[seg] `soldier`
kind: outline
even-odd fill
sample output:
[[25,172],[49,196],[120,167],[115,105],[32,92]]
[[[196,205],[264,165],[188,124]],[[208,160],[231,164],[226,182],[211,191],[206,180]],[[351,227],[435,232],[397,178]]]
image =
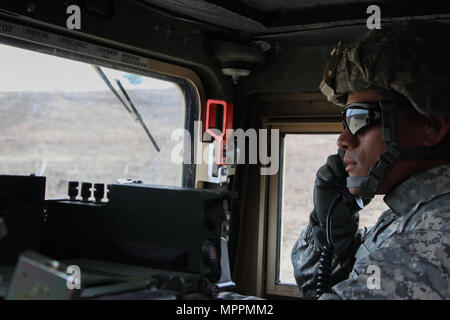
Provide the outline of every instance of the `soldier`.
[[[449,299],[450,239],[450,103],[446,95],[450,90],[450,26],[442,23],[411,21],[383,26],[381,30],[371,30],[345,48],[340,44],[333,50],[321,84],[321,90],[329,100],[343,108],[344,129],[338,139],[338,154],[329,157],[326,164],[318,170],[314,191],[314,209],[311,214],[309,224],[302,232],[292,250],[292,261],[296,280],[303,298],[338,299]],[[358,211],[373,198],[374,194],[385,194],[384,200],[391,209],[381,214],[376,224],[371,228],[358,230]]]

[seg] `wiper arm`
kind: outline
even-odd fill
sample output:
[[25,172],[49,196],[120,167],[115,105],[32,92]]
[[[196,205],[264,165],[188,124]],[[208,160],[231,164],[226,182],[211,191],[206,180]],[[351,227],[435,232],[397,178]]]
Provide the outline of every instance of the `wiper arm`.
[[92,65],[97,72],[116,97],[121,103],[129,113],[135,121],[139,122],[143,128],[145,132],[150,139],[157,152],[160,152],[160,149],[157,144],[144,122],[140,114],[134,105],[127,93],[118,79],[116,81],[127,100],[129,104],[129,107],[126,103],[120,96],[100,67]]
[[154,146],[159,153],[160,150],[156,142],[146,126],[139,112],[138,111],[135,107],[132,101],[125,90],[121,83],[119,79],[116,79],[116,82],[120,88],[122,92],[126,98],[133,112],[137,119],[141,124],[148,137],[150,138]]

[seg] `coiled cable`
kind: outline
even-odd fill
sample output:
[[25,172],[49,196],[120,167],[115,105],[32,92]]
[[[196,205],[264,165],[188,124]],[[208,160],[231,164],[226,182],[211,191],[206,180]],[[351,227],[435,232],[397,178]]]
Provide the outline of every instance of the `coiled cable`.
[[332,270],[331,269],[332,260],[335,248],[331,233],[331,220],[333,212],[338,203],[343,200],[343,195],[339,192],[336,197],[331,204],[327,213],[326,222],[326,236],[327,244],[323,246],[322,251],[320,257],[318,271],[316,277],[316,299],[318,299],[321,295],[325,293],[330,292],[330,279]]

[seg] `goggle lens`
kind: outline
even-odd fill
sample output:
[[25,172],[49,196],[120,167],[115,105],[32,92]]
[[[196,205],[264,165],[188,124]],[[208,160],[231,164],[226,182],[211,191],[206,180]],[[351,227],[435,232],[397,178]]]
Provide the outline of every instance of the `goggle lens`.
[[347,111],[346,109],[345,120],[346,126],[349,131],[354,135],[355,134],[369,124],[369,112],[368,110],[360,109],[348,109]]
[[352,105],[354,104],[349,105],[345,108],[343,113],[344,119],[343,124],[345,129],[346,129],[353,135],[355,135],[364,129],[374,124],[374,122],[381,118],[381,114],[379,110],[374,110],[374,104],[364,104],[361,109],[361,102],[356,106]]

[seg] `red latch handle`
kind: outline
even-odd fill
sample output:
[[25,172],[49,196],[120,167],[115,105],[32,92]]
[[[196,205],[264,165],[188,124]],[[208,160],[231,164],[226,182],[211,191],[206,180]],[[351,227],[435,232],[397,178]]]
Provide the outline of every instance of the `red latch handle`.
[[[217,157],[217,165],[221,165],[225,164],[223,160],[224,144],[226,149],[227,139],[229,135],[225,136],[227,130],[231,130],[233,127],[233,104],[227,102],[223,100],[218,100],[210,99],[207,101],[206,116],[206,132],[216,139],[218,144]],[[223,112],[222,127],[221,134],[217,135],[212,129],[216,128],[216,118],[217,108],[218,104],[223,106]]]

